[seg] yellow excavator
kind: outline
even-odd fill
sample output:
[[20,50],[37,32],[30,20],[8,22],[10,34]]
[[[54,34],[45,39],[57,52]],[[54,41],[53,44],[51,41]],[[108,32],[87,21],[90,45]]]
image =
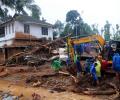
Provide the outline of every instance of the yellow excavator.
[[[109,59],[110,55],[111,57],[112,58],[111,54],[107,53],[112,49],[114,48],[111,48],[112,44],[116,44],[116,49],[117,53],[119,53],[120,55],[120,41],[114,41],[116,40],[110,41],[107,43],[101,35],[95,34],[93,35],[92,35],[85,37],[78,38],[74,37],[76,38],[72,37],[74,38],[70,37],[67,37],[67,46],[68,56],[73,63],[76,52],[74,45],[78,45],[82,44],[89,43],[93,44],[95,49],[97,49],[97,51],[100,51],[96,53],[103,55],[102,56],[103,61],[105,59],[109,60],[108,61],[109,68],[105,70],[107,71],[105,72],[111,72],[112,70],[112,66],[111,68],[112,64],[112,60],[113,59]],[[84,61],[86,58],[88,59],[90,57],[88,53],[87,56],[87,57],[85,57],[81,55],[80,55],[81,57],[79,58],[85,58]],[[108,46],[106,49],[106,44],[108,44]],[[72,71],[74,69],[73,67]],[[69,71],[71,72],[70,69]],[[92,57],[93,59],[93,56]]]
[[67,45],[68,51],[68,55],[73,61],[75,52],[74,48],[74,45],[77,45],[87,43],[93,42],[97,44],[97,46],[95,48],[99,49],[100,53],[103,49],[105,44],[105,41],[102,36],[97,34],[98,35],[94,34],[96,35],[91,35],[86,37],[78,38],[73,38],[67,37]]
[[[74,58],[75,50],[74,49],[74,45],[76,45],[88,43],[93,43],[98,45],[94,46],[94,48],[98,49],[99,52],[98,53],[102,54],[103,59],[107,58],[107,60],[110,61],[108,62],[112,64],[111,58],[110,60],[109,58],[111,55],[110,54],[106,55],[108,51],[110,51],[112,44],[116,44],[116,47],[117,51],[116,49],[117,53],[119,53],[120,55],[120,41],[117,41],[113,40],[109,41],[108,45],[110,46],[106,48],[105,47],[106,43],[107,44],[103,37],[101,35],[97,34],[95,34],[85,37],[78,38],[74,37],[73,38],[71,37],[67,37],[67,43],[68,57],[73,60]],[[103,50],[108,49],[105,51]]]

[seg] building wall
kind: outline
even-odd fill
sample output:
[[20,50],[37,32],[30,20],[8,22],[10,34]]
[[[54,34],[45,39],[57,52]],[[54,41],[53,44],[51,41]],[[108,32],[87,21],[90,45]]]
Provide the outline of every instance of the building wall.
[[15,37],[15,23],[14,22],[10,22],[10,23],[5,24],[5,37],[0,37],[0,42],[3,41],[1,42],[8,40],[9,40]]
[[[18,32],[24,33],[24,24],[20,22],[16,21],[14,22],[10,22],[5,24],[5,37],[1,37],[0,40],[0,46],[9,45],[13,44],[12,43],[11,39],[12,40],[14,37],[15,39],[15,33]],[[52,27],[49,27],[48,30],[48,35],[42,35],[42,30],[40,25],[32,24],[30,24],[30,33],[27,33],[34,36],[37,38],[41,38],[46,37],[47,39],[50,38],[53,40],[53,31]]]
[[41,28],[39,25],[30,25],[30,34],[36,37],[37,38],[41,38],[42,33]]
[[4,46],[5,45],[12,45],[13,41],[14,40],[8,40],[4,41],[0,41],[0,47]]
[[17,21],[15,21],[15,34],[16,32],[20,32],[24,33],[24,24],[21,23]]
[[[48,30],[48,35],[42,35],[42,33],[41,26],[39,25],[33,24],[28,25],[30,26],[30,33],[27,33],[34,36],[37,38],[41,38],[46,37],[47,39],[50,38],[53,40],[53,31],[52,27],[49,27]],[[15,32],[20,32],[24,33],[24,24],[17,21],[15,23]]]

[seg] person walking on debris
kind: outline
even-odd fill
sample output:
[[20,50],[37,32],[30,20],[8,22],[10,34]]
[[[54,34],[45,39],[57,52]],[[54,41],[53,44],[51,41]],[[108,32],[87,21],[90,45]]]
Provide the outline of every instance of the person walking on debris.
[[95,61],[96,65],[95,63],[96,74],[100,82],[101,76],[101,64],[99,60],[100,58],[96,56],[95,59]]
[[96,68],[95,68],[97,65],[97,63],[93,63],[91,67],[90,68],[90,72],[92,76],[93,80],[93,85],[95,86],[99,84],[98,78],[96,72]]
[[80,78],[80,76],[82,73],[82,69],[81,64],[79,58],[80,57],[77,57],[76,62],[77,75],[77,78]]

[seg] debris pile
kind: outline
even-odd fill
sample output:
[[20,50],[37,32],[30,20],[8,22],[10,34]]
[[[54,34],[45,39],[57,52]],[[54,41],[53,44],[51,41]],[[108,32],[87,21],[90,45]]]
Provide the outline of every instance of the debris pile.
[[9,57],[7,61],[5,63],[6,66],[13,66],[15,64],[30,65],[34,66],[38,66],[43,64],[47,61],[49,61],[49,60],[52,56],[57,55],[53,52],[52,51],[57,49],[59,47],[64,45],[63,41],[64,43],[64,41],[60,39],[57,40],[55,40],[50,42],[46,40],[48,42],[43,42],[45,43],[44,45],[41,41],[41,44],[35,44],[31,46],[31,47],[27,49],[23,52],[18,53],[13,55],[14,56]]

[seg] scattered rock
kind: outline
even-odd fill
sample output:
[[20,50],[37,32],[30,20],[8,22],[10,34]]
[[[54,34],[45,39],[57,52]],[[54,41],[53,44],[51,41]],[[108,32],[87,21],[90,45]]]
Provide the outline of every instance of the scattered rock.
[[38,87],[42,84],[41,83],[39,80],[37,83],[33,83],[32,87],[33,86],[34,87]]
[[50,89],[48,90],[50,93],[54,93],[54,91]]

